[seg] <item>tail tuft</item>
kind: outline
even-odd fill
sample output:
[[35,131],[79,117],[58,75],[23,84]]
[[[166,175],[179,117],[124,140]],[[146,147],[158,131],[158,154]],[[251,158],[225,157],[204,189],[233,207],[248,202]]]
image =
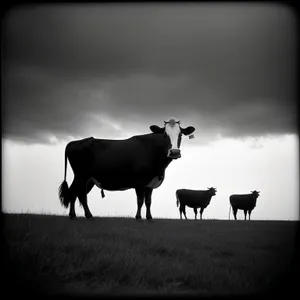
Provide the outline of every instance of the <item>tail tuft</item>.
[[69,189],[68,184],[66,180],[65,179],[59,187],[59,196],[62,207],[63,205],[66,208],[68,208],[69,202]]

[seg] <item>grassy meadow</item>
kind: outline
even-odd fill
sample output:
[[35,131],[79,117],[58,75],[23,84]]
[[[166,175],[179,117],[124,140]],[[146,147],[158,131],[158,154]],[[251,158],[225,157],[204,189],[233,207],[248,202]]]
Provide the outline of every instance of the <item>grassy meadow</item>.
[[296,281],[294,272],[298,272],[296,250],[296,232],[300,222],[288,221],[181,220],[161,219],[135,221],[133,218],[97,218],[90,220],[79,218],[72,220],[65,216],[22,214],[2,214],[3,224],[5,259],[6,288],[10,282],[13,286],[12,292],[18,292],[25,295],[26,292],[58,295],[95,295],[99,294],[114,295],[148,294],[153,295],[223,295],[251,295],[275,293],[289,294]]

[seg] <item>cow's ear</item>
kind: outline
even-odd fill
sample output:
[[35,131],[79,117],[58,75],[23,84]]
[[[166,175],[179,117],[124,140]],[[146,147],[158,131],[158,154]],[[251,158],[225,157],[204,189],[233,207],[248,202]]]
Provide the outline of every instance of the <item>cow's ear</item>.
[[189,126],[185,128],[181,128],[180,126],[181,131],[184,135],[188,135],[192,134],[195,130],[196,129],[192,126]]
[[151,124],[150,129],[153,133],[159,134],[160,133],[164,133],[164,131],[165,129],[160,127],[156,125],[152,125]]

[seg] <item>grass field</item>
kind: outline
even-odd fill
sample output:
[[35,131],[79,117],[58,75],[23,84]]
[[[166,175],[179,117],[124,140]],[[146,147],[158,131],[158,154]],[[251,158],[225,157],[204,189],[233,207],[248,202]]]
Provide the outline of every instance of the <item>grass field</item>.
[[3,214],[4,239],[7,251],[5,276],[7,290],[9,282],[13,284],[13,292],[21,292],[76,295],[93,295],[99,293],[115,295],[144,294],[179,295],[183,294],[220,295],[233,295],[238,294],[251,295],[281,292],[285,295],[289,294],[296,281],[295,275],[300,271],[296,266],[298,259],[296,255],[296,231],[300,222],[284,221],[270,221],[178,220],[156,219],[152,221],[137,221],[131,218],[96,218],[92,221],[81,217],[74,221],[62,216],[21,214]]

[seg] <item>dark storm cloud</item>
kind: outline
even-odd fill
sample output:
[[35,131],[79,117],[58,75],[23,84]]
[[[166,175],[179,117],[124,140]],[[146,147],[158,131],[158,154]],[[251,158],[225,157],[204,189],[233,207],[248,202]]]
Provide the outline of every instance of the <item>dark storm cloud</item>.
[[37,140],[44,141],[46,136],[55,136],[59,138],[89,134],[97,136],[108,135],[117,137],[122,131],[134,132],[147,132],[150,124],[162,123],[169,116],[177,116],[186,126],[193,125],[197,128],[197,134],[233,136],[280,134],[296,132],[295,68],[296,64],[296,34],[295,19],[291,11],[280,5],[197,4],[89,5],[37,5],[19,8],[9,12],[3,22],[3,57],[2,82],[3,90],[4,136],[27,141]]

